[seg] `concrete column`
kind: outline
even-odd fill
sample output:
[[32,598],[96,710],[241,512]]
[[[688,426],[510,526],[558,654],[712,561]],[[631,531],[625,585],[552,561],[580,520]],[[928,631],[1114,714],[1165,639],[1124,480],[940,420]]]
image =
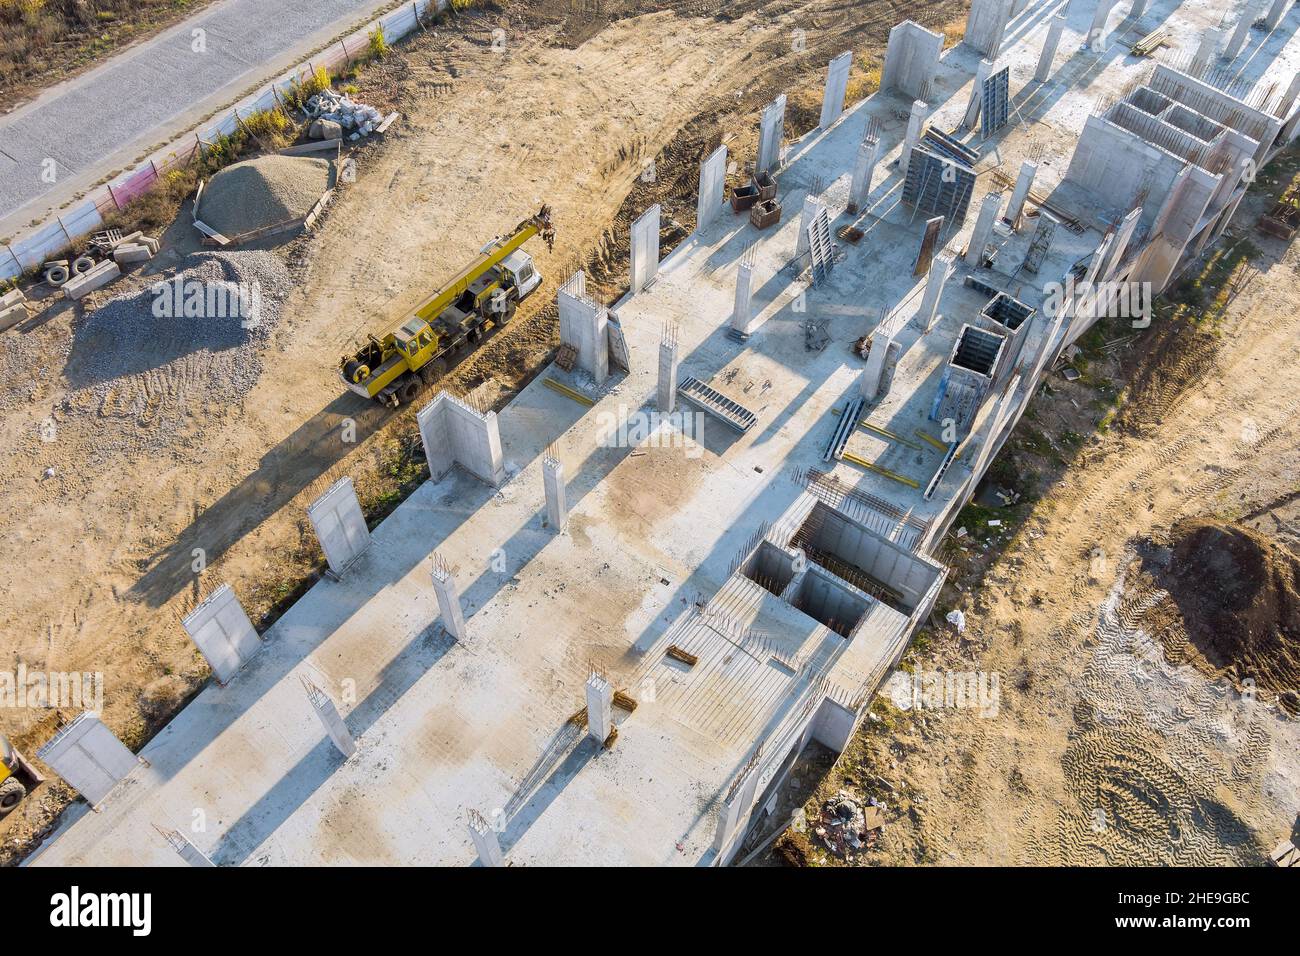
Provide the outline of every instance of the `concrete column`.
[[993,63],[988,59],[980,61],[975,74],[967,107],[963,120],[964,125],[969,129],[973,129],[981,111],[983,84],[991,74]]
[[816,216],[824,207],[820,200],[812,196],[807,196],[804,201],[799,228],[796,250],[796,258],[803,255],[809,251],[809,242],[807,234],[808,227],[812,223]]
[[1047,33],[1034,76],[1034,80],[1040,82],[1046,81],[1050,75],[1060,39],[1067,21],[1065,15],[1058,15],[1052,19]]
[[1218,45],[1222,38],[1222,31],[1216,28],[1208,28],[1203,34],[1192,62],[1189,72],[1198,79],[1214,60],[1217,52]]
[[1086,41],[1090,49],[1098,52],[1101,48],[1105,41],[1107,20],[1117,0],[1098,0],[1094,15],[1087,36]]
[[656,276],[659,262],[659,243],[661,212],[661,205],[657,203],[650,207],[631,225],[630,266],[631,290],[633,294],[643,291]]
[[355,741],[338,711],[332,698],[305,678],[302,680],[310,701],[328,736],[339,751],[347,758],[353,755],[357,749]]
[[1128,15],[1130,18],[1137,19],[1144,15],[1147,4],[1147,0],[1134,0]]
[[748,334],[752,319],[751,306],[752,266],[742,263],[738,268],[733,313],[731,319],[731,327],[739,333]]
[[542,468],[548,525],[561,533],[567,525],[567,505],[563,466],[559,460],[548,454],[543,459]]
[[440,620],[446,630],[459,642],[463,642],[467,636],[465,621],[459,593],[455,579],[449,567],[441,556],[435,554],[433,560],[432,581],[437,597],[440,613]]
[[1258,17],[1261,4],[1256,0],[1247,5],[1230,38],[1224,52],[1224,57],[1230,60],[1236,58],[1248,42],[1250,28]]
[[155,825],[157,831],[180,856],[187,865],[202,868],[212,868],[216,865],[177,829],[164,829]]
[[657,395],[657,407],[661,414],[671,414],[675,409],[677,393],[678,345],[675,337],[660,342]]
[[924,101],[917,100],[913,103],[900,159],[900,172],[905,178],[909,165],[912,148],[917,145],[921,137],[929,107]]
[[882,323],[872,335],[870,347],[867,358],[867,363],[859,380],[859,388],[862,398],[869,403],[874,401],[879,394],[885,366],[893,338],[884,332]]
[[987,193],[983,199],[979,211],[964,258],[974,267],[978,267],[984,250],[989,241],[994,223],[1000,209],[1001,193]]
[[879,143],[876,138],[867,138],[859,147],[855,160],[850,190],[848,210],[851,214],[865,208],[871,188],[871,182],[878,159]]
[[468,827],[480,864],[486,867],[503,867],[505,863],[499,840],[499,836],[491,827],[487,820],[479,812],[471,811]]
[[613,688],[611,683],[599,674],[593,672],[588,678],[585,685],[587,710],[588,735],[601,744],[608,738],[613,728],[612,719]]
[[705,228],[717,218],[723,206],[728,151],[726,145],[721,145],[700,164],[699,183],[697,198],[697,231]]
[[852,61],[851,51],[845,51],[829,62],[827,76],[819,124],[819,128],[824,129],[829,128],[843,114],[848,79]]
[[557,292],[557,300],[561,343],[573,345],[577,352],[579,366],[590,375],[598,385],[608,377],[608,311],[585,295],[585,274],[580,269]]
[[713,847],[716,853],[723,857],[722,862],[726,863],[742,816],[752,808],[759,776],[756,760],[751,760],[733,783],[725,799],[720,813]]
[[954,259],[949,256],[938,255],[933,258],[924,291],[920,312],[920,319],[925,332],[929,332],[938,320],[937,310],[942,290],[954,267]]
[[783,134],[786,103],[786,96],[781,94],[765,108],[760,121],[760,133],[755,170],[755,174],[774,170],[779,165],[781,141]]
[[1267,27],[1270,31],[1276,28],[1290,8],[1294,0],[1274,0],[1265,18],[1265,22]]
[[1277,114],[1281,118],[1286,119],[1299,95],[1300,97],[1300,73],[1297,73],[1293,78],[1283,98]]
[[1018,228],[1023,208],[1029,194],[1037,168],[1036,163],[1029,161],[1024,161],[1022,165],[1012,193],[1004,219],[1014,229]]

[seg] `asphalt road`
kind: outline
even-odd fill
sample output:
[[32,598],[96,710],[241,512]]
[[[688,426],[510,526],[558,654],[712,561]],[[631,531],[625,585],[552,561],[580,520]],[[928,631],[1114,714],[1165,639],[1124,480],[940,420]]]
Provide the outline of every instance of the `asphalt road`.
[[[0,120],[0,237],[12,236],[87,192],[102,180],[127,168],[223,107],[235,103],[252,87],[281,73],[336,36],[359,26],[391,0],[223,0],[151,39],[130,48],[95,69],[51,89]],[[204,51],[194,50],[195,29],[204,31]]]

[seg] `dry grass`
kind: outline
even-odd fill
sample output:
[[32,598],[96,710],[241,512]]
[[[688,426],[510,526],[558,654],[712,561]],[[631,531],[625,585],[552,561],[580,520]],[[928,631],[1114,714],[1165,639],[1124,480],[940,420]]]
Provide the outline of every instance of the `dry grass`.
[[943,49],[947,50],[957,45],[964,39],[965,27],[965,18],[959,18],[946,23],[940,30],[944,36],[944,40]]
[[10,96],[21,96],[48,86],[115,52],[131,42],[156,31],[200,9],[213,0],[0,0],[0,87]]

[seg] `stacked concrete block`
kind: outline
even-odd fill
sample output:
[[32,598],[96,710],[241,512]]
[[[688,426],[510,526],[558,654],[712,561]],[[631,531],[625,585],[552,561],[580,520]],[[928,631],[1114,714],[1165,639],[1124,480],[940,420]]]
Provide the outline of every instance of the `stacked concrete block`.
[[0,296],[0,331],[6,330],[27,317],[26,304],[26,297],[22,291],[16,288]]
[[494,411],[479,411],[444,390],[417,414],[417,423],[433,480],[440,479],[455,463],[490,486],[497,487],[504,481],[504,468],[497,417]]
[[925,95],[928,86],[936,77],[945,35],[927,29],[909,20],[897,24],[890,32],[881,79],[881,90],[896,89],[912,99],[920,99]]
[[79,300],[89,293],[106,285],[120,276],[121,272],[119,265],[114,261],[106,260],[88,271],[67,281],[62,287],[62,291],[65,297],[71,300]]

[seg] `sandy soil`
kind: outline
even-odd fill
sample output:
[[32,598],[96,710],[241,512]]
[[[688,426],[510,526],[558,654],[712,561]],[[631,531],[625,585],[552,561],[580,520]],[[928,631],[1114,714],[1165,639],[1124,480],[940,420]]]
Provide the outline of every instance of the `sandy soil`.
[[[804,806],[814,828],[783,836],[772,859],[836,864],[814,833],[820,807],[840,789],[885,804],[887,822],[875,847],[854,855],[857,863],[1220,865],[1257,863],[1296,826],[1300,801],[1300,725],[1271,692],[1211,676],[1170,658],[1153,635],[1154,626],[1172,628],[1169,597],[1144,570],[1142,551],[1183,519],[1205,517],[1248,525],[1280,546],[1295,546],[1300,526],[1295,490],[1300,472],[1300,429],[1294,385],[1300,323],[1290,305],[1300,253],[1249,229],[1258,210],[1246,207],[1237,218],[1237,232],[1266,247],[1215,324],[1220,332],[1184,335],[1178,349],[1161,330],[1151,331],[1150,353],[1133,374],[1132,400],[1116,418],[1119,426],[1090,438],[987,568],[976,568],[983,545],[952,541],[947,552],[965,586],[984,573],[979,593],[952,596],[967,616],[964,635],[938,623],[906,663],[917,671],[983,672],[1000,675],[1000,708],[992,718],[972,709],[903,710],[879,700],[865,729]],[[1062,424],[1083,395],[1057,381],[1055,395],[1035,400],[1036,421]]]
[[[488,240],[548,202],[560,233],[553,254],[532,248],[548,284],[504,331],[447,378],[447,387],[461,392],[483,385],[489,401],[504,403],[546,361],[555,345],[553,290],[559,279],[581,263],[590,270],[600,294],[612,297],[626,280],[627,223],[652,201],[665,202],[665,249],[692,228],[697,162],[725,136],[740,164],[752,155],[757,109],[777,91],[789,90],[792,133],[814,126],[826,60],[844,48],[881,53],[889,25],[911,14],[935,21],[934,5],[812,2],[797,5],[723,4],[683,3],[679,9],[634,16],[632,4],[596,6],[597,17],[570,15],[570,5],[513,4],[430,30],[358,81],[360,100],[403,110],[402,121],[385,141],[359,150],[359,181],[343,190],[319,231],[280,248],[297,282],[264,357],[266,372],[242,404],[194,417],[161,454],[91,461],[72,436],[42,442],[41,426],[67,396],[59,364],[34,357],[22,401],[0,411],[0,434],[15,452],[0,485],[0,517],[7,547],[0,549],[1,628],[8,667],[104,672],[106,720],[133,747],[145,740],[207,679],[207,668],[179,626],[180,617],[219,582],[230,582],[256,622],[309,584],[320,555],[302,516],[305,505],[341,474],[354,475],[369,511],[380,513],[421,478],[409,465],[412,430],[409,409],[392,415],[341,390],[334,363],[360,335],[385,329]],[[56,779],[2,823],[4,859],[12,860],[50,822],[71,793]],[[0,713],[0,725],[29,756],[72,711],[20,710]],[[14,334],[47,336],[51,348],[78,333],[82,309],[54,309]],[[176,266],[197,247],[184,211],[157,265]],[[790,41],[795,24],[810,28],[799,50]],[[114,286],[115,294],[151,280],[139,275]],[[849,86],[862,92],[863,63]]]

